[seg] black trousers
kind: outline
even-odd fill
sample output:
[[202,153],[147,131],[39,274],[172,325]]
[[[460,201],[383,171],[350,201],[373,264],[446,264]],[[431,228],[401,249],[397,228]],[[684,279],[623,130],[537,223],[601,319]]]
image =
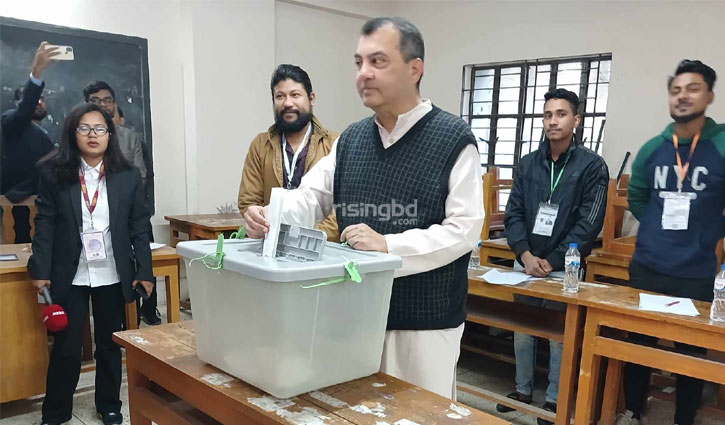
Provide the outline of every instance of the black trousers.
[[[687,279],[662,274],[633,261],[630,265],[630,279],[629,286],[672,296],[690,298],[698,300],[711,302],[713,298],[713,288],[714,278],[698,279]],[[702,380],[682,375],[676,375],[676,405],[674,423],[681,425],[693,425],[695,417],[701,401],[704,384]],[[635,418],[640,418],[645,404],[645,399],[651,376],[651,368],[636,364],[629,363],[625,365],[624,374],[625,408],[633,412]],[[630,332],[629,340],[646,345],[655,345],[659,339],[654,337]],[[704,354],[707,350],[703,348],[680,343],[674,343],[679,352],[695,354]]]
[[68,317],[68,327],[63,331],[53,334],[55,338],[50,356],[47,378],[45,399],[42,408],[43,421],[62,423],[70,420],[72,416],[73,397],[79,378],[81,363],[82,330],[85,318],[88,314],[89,296],[93,307],[96,370],[95,383],[95,402],[97,411],[101,413],[117,412],[121,409],[120,392],[122,367],[120,346],[112,341],[112,333],[121,330],[121,324],[124,319],[124,308],[125,302],[121,289],[121,284],[116,284],[94,288],[73,285],[62,305]]

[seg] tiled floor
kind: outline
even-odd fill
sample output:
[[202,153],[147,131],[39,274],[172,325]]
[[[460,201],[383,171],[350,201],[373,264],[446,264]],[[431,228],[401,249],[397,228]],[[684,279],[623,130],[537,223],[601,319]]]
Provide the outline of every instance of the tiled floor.
[[[482,387],[501,394],[507,394],[513,390],[514,365],[463,352],[459,363],[457,379],[461,382]],[[81,375],[74,399],[73,419],[67,425],[103,425],[95,411],[93,385],[95,377],[95,372],[89,372]],[[0,405],[0,425],[38,425],[41,419],[40,412],[42,396],[31,399],[21,400]],[[494,403],[473,396],[469,394],[459,392],[458,401],[507,420],[516,425],[536,425],[536,420],[530,416],[516,412],[505,414],[496,412]],[[674,404],[652,398],[649,402],[649,412],[647,416],[647,425],[673,425]],[[121,397],[123,404],[124,425],[129,424],[128,413],[128,394],[125,371],[124,369],[121,391]],[[538,376],[534,393],[534,404],[539,405],[543,404],[545,384],[545,376]],[[696,421],[696,425],[721,425],[725,422],[721,418],[717,418],[700,413]],[[159,310],[162,315],[162,321],[166,322],[166,313],[164,285],[160,282],[158,289]],[[706,388],[705,400],[714,399],[714,385]],[[181,320],[189,320],[191,315],[182,311]],[[142,327],[148,326],[142,323]]]

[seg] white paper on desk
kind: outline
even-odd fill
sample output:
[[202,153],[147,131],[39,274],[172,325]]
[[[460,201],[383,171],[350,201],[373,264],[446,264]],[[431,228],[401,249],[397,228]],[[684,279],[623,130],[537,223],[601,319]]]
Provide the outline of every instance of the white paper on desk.
[[479,277],[483,278],[487,283],[498,285],[515,285],[529,280],[533,277],[523,273],[514,271],[508,272],[502,272],[495,268],[490,270],[484,274]]
[[166,246],[166,244],[151,242],[150,243],[150,249],[153,250],[161,248],[165,246]]
[[698,316],[699,314],[691,299],[641,293],[640,294],[639,310],[643,310],[668,313],[673,314],[689,316]]

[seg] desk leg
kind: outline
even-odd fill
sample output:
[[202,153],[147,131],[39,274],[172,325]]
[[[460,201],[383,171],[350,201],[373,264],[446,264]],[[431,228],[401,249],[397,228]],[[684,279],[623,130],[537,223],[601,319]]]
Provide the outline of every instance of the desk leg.
[[169,226],[170,234],[170,246],[174,248],[175,248],[178,243],[180,240],[179,235],[179,231],[176,227],[174,223],[170,223],[170,228]]
[[614,419],[618,406],[623,366],[623,362],[612,358],[608,358],[607,365],[607,370],[604,393],[603,397],[602,412],[600,421],[600,425],[611,425],[614,423]]
[[579,306],[572,304],[568,304],[567,309],[565,323],[559,384],[559,394],[557,408],[556,425],[569,425],[574,403],[574,392],[577,366],[581,347],[582,335],[582,325],[584,318],[584,307]]
[[150,381],[137,370],[137,360],[136,355],[132,353],[132,350],[126,350],[126,363],[128,387],[129,399],[129,407],[130,421],[131,425],[151,425],[151,420],[143,416],[139,409],[138,390],[148,388]]
[[598,335],[599,331],[596,314],[590,308],[587,313],[582,348],[583,346],[576,403],[575,425],[590,425],[592,413],[599,375],[601,357],[595,354],[593,345],[595,339]]
[[136,306],[137,301],[133,301],[135,302],[125,304],[126,322],[127,330],[138,329],[137,305]]
[[174,271],[165,276],[167,305],[167,319],[168,323],[172,323],[180,321],[179,278],[179,269],[178,264],[174,267]]

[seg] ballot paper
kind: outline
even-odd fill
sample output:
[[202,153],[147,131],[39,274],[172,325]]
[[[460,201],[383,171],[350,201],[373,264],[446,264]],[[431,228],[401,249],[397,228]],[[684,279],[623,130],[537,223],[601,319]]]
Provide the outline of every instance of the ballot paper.
[[516,285],[523,282],[535,279],[538,279],[521,272],[512,271],[510,272],[504,272],[494,268],[490,270],[486,273],[480,276],[482,278],[488,283],[498,285]]
[[668,313],[689,316],[698,316],[699,314],[691,299],[641,293],[640,294],[639,309],[643,310]]
[[275,259],[281,221],[282,211],[282,205],[285,192],[284,188],[276,187],[271,190],[270,202],[267,211],[267,220],[269,223],[269,230],[264,239],[263,248],[263,257],[274,258]]
[[151,242],[150,245],[151,250],[153,250],[161,248],[167,245],[164,244]]

